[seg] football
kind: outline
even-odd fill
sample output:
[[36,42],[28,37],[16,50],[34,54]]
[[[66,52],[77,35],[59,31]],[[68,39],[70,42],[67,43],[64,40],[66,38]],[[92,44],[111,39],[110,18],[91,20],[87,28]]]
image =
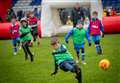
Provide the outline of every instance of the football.
[[99,63],[99,67],[104,70],[107,70],[110,66],[110,61],[107,59],[102,59]]

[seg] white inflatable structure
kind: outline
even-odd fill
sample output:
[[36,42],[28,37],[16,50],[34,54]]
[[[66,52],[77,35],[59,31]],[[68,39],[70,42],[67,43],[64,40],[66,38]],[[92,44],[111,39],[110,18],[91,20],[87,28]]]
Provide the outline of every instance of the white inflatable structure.
[[102,15],[102,9],[101,0],[43,0],[42,3],[42,11],[41,18],[41,22],[42,36],[47,37],[51,37],[49,36],[56,35],[58,33],[62,33],[67,32],[73,27],[71,26],[64,25],[64,27],[61,23],[59,13],[57,9],[60,8],[73,8],[77,2],[78,4],[79,2],[80,6],[84,7],[85,6],[90,7],[92,13],[92,11],[97,11],[99,12],[99,16],[101,19]]

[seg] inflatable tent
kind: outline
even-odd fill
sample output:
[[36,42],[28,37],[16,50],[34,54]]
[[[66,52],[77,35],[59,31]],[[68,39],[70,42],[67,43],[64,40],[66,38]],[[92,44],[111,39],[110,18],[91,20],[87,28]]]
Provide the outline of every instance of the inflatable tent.
[[43,0],[42,3],[42,12],[41,21],[42,35],[45,36],[50,36],[54,35],[58,33],[61,33],[69,31],[72,27],[73,26],[63,26],[61,23],[59,14],[57,9],[60,8],[73,8],[77,2],[78,3],[79,3],[82,8],[82,6],[86,7],[84,6],[90,7],[91,11],[91,12],[96,10],[97,11],[99,12],[99,16],[101,19],[102,15],[102,6],[100,1],[102,0]]

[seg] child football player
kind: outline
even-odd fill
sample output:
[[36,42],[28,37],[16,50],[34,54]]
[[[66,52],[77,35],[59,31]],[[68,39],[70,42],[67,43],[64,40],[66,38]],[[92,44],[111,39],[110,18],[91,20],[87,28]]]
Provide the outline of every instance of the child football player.
[[76,77],[75,77],[78,81],[78,83],[82,83],[82,79],[81,70],[80,68],[73,59],[72,55],[70,54],[65,45],[59,43],[58,39],[55,37],[54,36],[51,40],[51,45],[53,49],[54,49],[52,53],[54,60],[55,65],[55,69],[53,73],[50,75],[54,75],[57,74],[58,70],[58,67],[62,70],[66,72],[68,71],[72,71],[71,72],[76,74]]
[[90,24],[88,28],[88,32],[92,37],[92,39],[94,43],[96,48],[97,54],[102,54],[102,49],[100,44],[101,34],[102,32],[102,37],[104,37],[104,30],[103,26],[101,22],[98,18],[98,12],[94,11],[92,14],[92,19],[90,20]]
[[22,43],[22,47],[24,51],[25,55],[25,60],[29,59],[28,58],[28,54],[30,56],[31,62],[34,60],[33,57],[34,59],[33,55],[30,50],[29,47],[32,43],[33,40],[31,32],[31,28],[28,24],[28,22],[24,17],[22,20],[21,18],[21,23],[20,34],[20,38]]
[[31,33],[32,32],[33,39],[35,42],[37,38],[38,40],[38,46],[40,44],[39,39],[40,41],[40,38],[38,34],[38,22],[37,17],[35,17],[33,12],[30,12],[29,16],[29,20],[27,21],[29,21],[29,25],[30,25],[32,29]]
[[91,45],[90,36],[89,35],[85,29],[83,27],[84,23],[81,21],[80,20],[75,28],[74,28],[69,32],[68,33],[65,38],[66,43],[68,43],[68,41],[71,35],[73,40],[74,46],[74,48],[76,52],[78,59],[76,62],[78,63],[79,61],[80,55],[80,51],[81,49],[82,60],[82,64],[86,64],[85,59],[85,51],[84,46],[85,42],[85,38],[87,38],[89,45],[90,47]]
[[10,31],[12,39],[12,41],[14,49],[14,55],[18,54],[17,53],[17,46],[20,46],[20,42],[19,33],[19,27],[20,27],[18,23],[16,23],[16,18],[14,16],[11,20]]

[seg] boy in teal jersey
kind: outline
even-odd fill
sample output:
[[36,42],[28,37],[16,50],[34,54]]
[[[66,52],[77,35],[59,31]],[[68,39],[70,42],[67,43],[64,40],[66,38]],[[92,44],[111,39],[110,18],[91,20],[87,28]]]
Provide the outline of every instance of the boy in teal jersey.
[[28,26],[28,23],[26,19],[24,18],[22,19],[21,20],[21,27],[19,31],[20,31],[20,39],[22,43],[22,47],[24,51],[25,55],[25,60],[29,59],[28,58],[28,54],[30,57],[32,63],[33,60],[33,55],[30,50],[29,47],[32,43],[33,37],[32,39],[31,28],[32,27]]
[[81,49],[82,57],[82,63],[85,64],[86,64],[85,59],[85,51],[84,46],[85,42],[85,38],[87,38],[89,45],[90,47],[91,45],[90,36],[89,35],[85,29],[83,27],[83,22],[81,21],[79,21],[77,25],[78,26],[74,28],[69,32],[68,33],[65,38],[66,43],[68,43],[68,41],[71,35],[73,40],[74,46],[74,48],[76,52],[78,58],[77,63],[79,62],[80,53],[80,49]]
[[53,49],[54,49],[52,53],[54,60],[55,65],[55,69],[53,73],[50,75],[55,75],[58,71],[58,67],[62,70],[66,72],[69,71],[70,71],[76,74],[76,77],[75,77],[78,81],[78,83],[82,83],[82,79],[81,70],[74,60],[73,59],[72,55],[70,54],[65,45],[59,43],[58,39],[55,37],[54,36],[51,40],[51,45]]

